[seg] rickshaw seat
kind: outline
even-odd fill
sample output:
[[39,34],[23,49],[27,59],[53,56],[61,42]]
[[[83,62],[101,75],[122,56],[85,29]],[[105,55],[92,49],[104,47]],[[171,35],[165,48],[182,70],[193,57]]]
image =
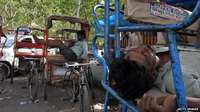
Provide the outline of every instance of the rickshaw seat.
[[63,55],[59,54],[55,54],[57,55],[51,55],[47,56],[46,61],[48,61],[46,62],[50,64],[61,65],[65,65],[63,64],[67,63],[71,64],[76,62],[80,63],[84,63],[88,61],[87,59],[78,59],[75,61],[66,61]]
[[57,55],[48,55],[46,58],[47,63],[53,64],[57,63],[55,64],[59,63],[62,64],[66,62],[66,61],[63,55],[59,54],[55,54]]

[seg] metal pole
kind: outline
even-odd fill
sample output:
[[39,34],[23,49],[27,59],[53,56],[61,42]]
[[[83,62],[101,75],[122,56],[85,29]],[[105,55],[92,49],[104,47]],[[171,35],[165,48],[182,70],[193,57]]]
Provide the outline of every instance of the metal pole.
[[174,31],[168,31],[168,35],[169,47],[171,58],[171,62],[173,77],[174,86],[176,93],[177,105],[180,110],[181,108],[181,111],[186,111],[187,109],[186,93],[185,92],[184,82],[182,76],[182,72],[180,62],[179,56],[177,48],[176,40],[176,36]]
[[108,26],[110,25],[109,16],[110,13],[109,8],[110,0],[105,0],[105,11],[104,15],[105,13],[104,17],[104,21],[105,25],[104,28],[105,26],[104,30],[105,28],[104,33],[104,48],[105,58],[108,59],[109,59],[109,48],[110,50],[109,43],[110,43],[109,40],[110,27]]
[[[110,13],[109,8],[110,0],[105,0],[105,14],[104,21],[105,25],[104,28],[105,26],[104,30],[105,28],[104,33],[105,33],[104,36],[104,49],[105,57],[107,60],[108,61],[110,52],[109,49],[110,51],[109,43],[110,45],[109,38],[110,29],[109,24],[110,26],[109,15]],[[104,112],[107,112],[108,110],[107,106],[108,106],[109,93],[110,92],[106,91],[104,105]],[[108,77],[104,77],[105,80],[105,78],[107,79],[105,83],[109,85],[108,81]]]
[[119,25],[119,21],[120,17],[119,19],[120,7],[120,1],[119,0],[115,0],[115,57],[118,58],[120,57],[120,33],[118,29]]

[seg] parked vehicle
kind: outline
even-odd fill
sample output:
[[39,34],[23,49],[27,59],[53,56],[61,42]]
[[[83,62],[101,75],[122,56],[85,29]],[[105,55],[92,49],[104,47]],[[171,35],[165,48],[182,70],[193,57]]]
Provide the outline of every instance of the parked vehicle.
[[[15,45],[15,34],[7,34],[9,35],[5,35],[5,37],[1,37],[1,41],[2,40],[0,45],[0,49],[2,53],[2,56],[0,58],[0,63],[1,61],[0,68],[1,70],[2,68],[4,72],[8,77],[13,69],[15,73],[16,72],[22,73],[26,72],[29,69],[27,63],[22,59],[18,58],[14,58],[15,53],[14,49]],[[25,30],[21,30],[21,31],[17,37],[17,42],[21,42],[36,43],[32,35],[26,31]],[[26,48],[21,48],[16,51],[22,53],[20,54],[24,54],[24,53],[32,55],[39,54],[41,53],[42,49]],[[25,33],[22,33],[23,32]],[[15,66],[12,66],[13,65]]]

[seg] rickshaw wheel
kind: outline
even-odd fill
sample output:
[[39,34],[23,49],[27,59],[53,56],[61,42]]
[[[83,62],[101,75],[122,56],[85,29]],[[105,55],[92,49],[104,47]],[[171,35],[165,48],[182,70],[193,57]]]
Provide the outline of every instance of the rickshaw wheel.
[[39,79],[40,75],[37,70],[38,69],[34,69],[29,73],[28,78],[28,84],[30,97],[32,101],[33,101],[37,100],[38,96],[39,84]]
[[93,112],[93,109],[92,100],[94,96],[93,91],[94,93],[93,88],[93,78],[91,73],[90,68],[86,68],[88,69],[82,73],[82,79],[83,77],[82,82],[80,86],[80,94],[79,92],[80,98],[80,112]]

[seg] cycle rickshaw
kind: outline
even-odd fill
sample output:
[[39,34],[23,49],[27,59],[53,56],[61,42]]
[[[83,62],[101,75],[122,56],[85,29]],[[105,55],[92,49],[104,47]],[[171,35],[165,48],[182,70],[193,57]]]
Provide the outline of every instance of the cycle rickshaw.
[[[83,112],[88,112],[91,110],[90,106],[90,100],[91,94],[90,96],[91,88],[91,79],[92,75],[90,72],[90,67],[89,67],[92,62],[87,57],[83,58],[78,58],[77,60],[73,61],[66,61],[66,60],[63,55],[62,56],[59,52],[55,52],[55,53],[50,55],[46,54],[45,55],[45,66],[44,73],[45,77],[44,98],[47,99],[47,96],[48,82],[52,83],[53,82],[57,79],[59,74],[62,78],[63,83],[63,87],[65,82],[67,83],[71,82],[71,88],[70,90],[72,95],[71,100],[74,102],[76,102],[78,98],[80,102],[80,111]],[[53,38],[56,40],[51,41],[61,41],[67,43],[68,46],[72,41],[76,41],[78,34],[80,31],[84,31],[85,39],[86,43],[89,37],[89,25],[88,21],[80,19],[75,17],[65,16],[51,15],[53,16],[49,16],[46,20],[45,37],[45,50],[47,50],[50,46],[50,32],[53,27],[53,21],[60,22],[61,20],[62,24],[67,24],[63,29],[63,27],[56,30],[59,35]],[[87,55],[87,45],[83,47],[84,51],[83,49],[82,53]],[[56,67],[57,69],[59,68],[63,70],[61,74],[61,71],[60,73],[56,72]],[[73,38],[68,38],[71,36]],[[57,45],[57,50],[59,50]]]
[[[132,25],[128,23],[123,24],[123,22],[120,10],[120,2],[119,0],[115,0],[115,8],[114,15],[113,15],[115,18],[113,24],[111,24],[110,8],[109,3],[110,5],[110,0],[105,0],[105,7],[103,6],[105,9],[105,16],[103,22],[104,29],[100,26],[98,18],[96,18],[95,11],[97,7],[96,6],[94,12],[93,10],[94,21],[96,22],[96,26],[98,29],[99,25],[103,30],[101,30],[102,32],[97,31],[95,36],[93,40],[93,51],[96,57],[104,67],[104,78],[102,82],[102,85],[106,91],[105,97],[104,108],[104,112],[108,112],[108,107],[109,97],[112,96],[118,100],[121,105],[122,103],[121,110],[123,112],[127,112],[129,108],[132,112],[137,112],[138,110],[131,102],[127,101],[120,96],[116,91],[112,89],[110,84],[109,83],[109,77],[108,73],[109,69],[109,61],[107,60],[110,56],[110,45],[111,37],[114,41],[114,46],[115,58],[121,57],[120,56],[121,49],[120,42],[120,32],[125,32],[130,31],[134,32],[139,31],[141,32],[146,31],[150,32],[151,31],[156,31],[167,32],[168,34],[169,50],[171,54],[172,66],[173,75],[175,88],[177,97],[177,105],[179,109],[183,109],[179,111],[187,111],[187,104],[186,100],[185,89],[183,84],[182,75],[180,64],[180,61],[177,50],[176,35],[176,33],[185,28],[189,26],[199,18],[200,14],[200,1],[198,0],[193,12],[190,16],[187,17],[181,22],[173,24],[166,24],[162,25],[156,24],[142,23],[138,23],[136,20],[134,24],[132,24]],[[98,37],[104,37],[104,44],[105,58],[102,57],[98,55],[96,47],[96,41]],[[114,27],[115,32],[111,35],[109,30]],[[195,37],[197,34],[196,32]]]
[[[14,58],[12,64],[11,83],[13,83],[13,79],[15,71],[22,71],[22,73],[28,74],[27,77],[27,87],[29,90],[29,94],[32,101],[34,101],[38,99],[38,93],[40,84],[42,80],[43,75],[42,70],[43,72],[44,46],[41,44],[39,44],[35,42],[34,37],[31,33],[36,32],[44,34],[44,30],[38,28],[34,28],[22,26],[21,26],[17,28],[16,33],[14,40],[13,46]],[[44,37],[42,36],[41,36],[42,38]]]

